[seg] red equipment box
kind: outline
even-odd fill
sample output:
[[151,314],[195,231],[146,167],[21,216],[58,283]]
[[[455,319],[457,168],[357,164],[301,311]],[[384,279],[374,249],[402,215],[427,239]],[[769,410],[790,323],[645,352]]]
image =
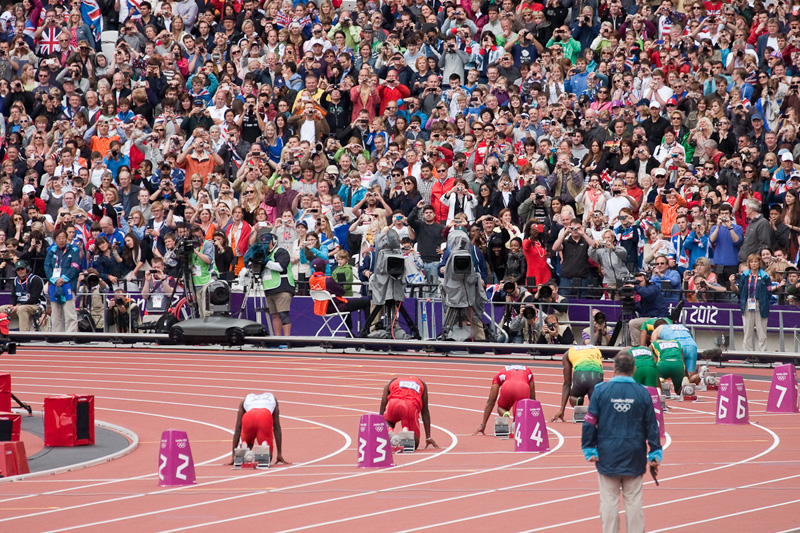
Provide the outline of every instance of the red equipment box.
[[64,396],[44,397],[44,444],[51,447],[60,446],[74,446],[95,444],[94,417],[94,395],[66,395]]
[[0,449],[0,477],[6,477],[30,473],[24,445],[23,441],[16,441],[12,442],[0,442]]
[[0,374],[0,412],[11,412],[11,374]]
[[9,412],[0,412],[0,441],[20,441],[21,421],[21,415]]

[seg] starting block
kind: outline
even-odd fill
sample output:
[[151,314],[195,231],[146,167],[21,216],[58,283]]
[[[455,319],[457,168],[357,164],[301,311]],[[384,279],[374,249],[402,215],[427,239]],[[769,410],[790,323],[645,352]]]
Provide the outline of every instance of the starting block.
[[365,468],[389,467],[394,466],[393,459],[392,449],[390,445],[390,438],[386,421],[382,415],[371,413],[362,415],[360,420],[358,440],[358,468]]
[[266,469],[270,467],[271,461],[271,455],[269,446],[266,441],[260,445],[254,445],[252,452],[254,456],[255,468],[262,469]]
[[237,447],[234,451],[233,468],[237,469],[242,468],[244,461],[245,454],[250,450],[245,447]]
[[187,433],[179,430],[167,430],[162,433],[160,448],[158,473],[159,481],[159,486],[173,486],[192,485],[196,483],[196,479],[192,455]]
[[581,423],[584,421],[585,417],[588,412],[588,406],[575,406],[573,409],[573,423]]
[[2,453],[2,457],[0,457],[0,478],[26,474],[30,473],[27,457],[25,450],[24,442],[20,441],[15,441],[11,442],[4,442],[0,443],[0,453]]
[[719,384],[716,412],[716,424],[749,424],[749,411],[745,385],[741,376],[733,374],[729,374],[721,377]]
[[659,390],[653,387],[645,387],[649,392],[658,423],[659,433],[660,438],[665,436],[665,430],[663,414],[664,406]]
[[695,387],[695,385],[690,383],[681,386],[681,398],[683,402],[690,401],[696,401],[697,397]]
[[399,442],[398,446],[402,448],[402,453],[414,453],[416,449],[415,435],[412,431],[402,430],[397,433],[399,438]]
[[772,413],[798,413],[798,396],[796,368],[793,364],[784,364],[775,368],[769,393],[766,411]]
[[662,395],[666,398],[670,398],[670,389],[671,387],[670,382],[663,381],[665,382],[662,382],[660,387]]
[[515,415],[515,426],[514,431],[515,451],[520,452],[545,452],[550,450],[546,424],[543,410],[539,401],[531,399],[518,400]]
[[504,417],[496,417],[494,427],[494,435],[499,438],[504,439],[510,438],[511,428],[511,421],[510,417]]
[[9,412],[0,412],[0,441],[20,441],[21,419],[21,415]]

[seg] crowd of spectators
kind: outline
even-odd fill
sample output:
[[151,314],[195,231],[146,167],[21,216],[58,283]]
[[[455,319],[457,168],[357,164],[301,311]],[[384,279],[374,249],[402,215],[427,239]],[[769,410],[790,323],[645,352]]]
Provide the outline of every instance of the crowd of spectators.
[[[467,231],[474,265],[487,286],[510,280],[536,294],[542,286],[557,287],[562,297],[617,298],[620,286],[641,274],[664,291],[665,301],[739,299],[755,253],[773,301],[797,304],[800,239],[800,43],[800,2],[579,0],[517,1],[353,0],[289,1],[223,0],[22,2],[3,2],[0,32],[0,245],[2,278],[14,279],[20,259],[49,286],[43,291],[57,309],[76,294],[81,273],[97,273],[100,291],[125,293],[178,276],[174,247],[179,238],[195,234],[211,244],[197,248],[208,268],[232,279],[244,268],[244,256],[261,231],[272,231],[277,245],[291,253],[292,272],[301,287],[318,257],[347,285],[360,281],[364,292],[375,260],[374,236],[393,228],[401,238],[409,283],[437,285],[443,269],[447,233]],[[73,316],[60,311],[58,328],[72,328]]]

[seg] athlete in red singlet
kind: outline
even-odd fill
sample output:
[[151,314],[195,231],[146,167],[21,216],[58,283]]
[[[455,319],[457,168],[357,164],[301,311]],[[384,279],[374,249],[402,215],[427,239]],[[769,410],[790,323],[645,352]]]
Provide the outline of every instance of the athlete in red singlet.
[[[251,449],[256,445],[261,444],[266,441],[269,445],[271,457],[275,457],[275,464],[281,463],[290,464],[282,457],[282,435],[279,416],[279,404],[272,393],[265,392],[258,394],[249,393],[240,404],[233,439],[233,450],[239,446],[240,441],[245,444]],[[233,462],[233,451],[232,452],[231,465]],[[277,447],[277,457],[274,451]]]
[[428,446],[439,447],[431,436],[430,417],[428,406],[428,392],[425,383],[415,376],[392,379],[384,388],[380,408],[380,412],[393,430],[399,421],[400,426],[414,432],[416,448],[419,446],[420,438],[419,418],[421,415],[426,435],[426,449]]
[[498,415],[504,416],[507,412],[513,418],[517,402],[522,399],[535,399],[535,388],[533,374],[528,367],[521,365],[507,365],[494,377],[488,398],[485,406],[483,419],[481,424],[474,434],[484,434],[486,425],[496,402]]

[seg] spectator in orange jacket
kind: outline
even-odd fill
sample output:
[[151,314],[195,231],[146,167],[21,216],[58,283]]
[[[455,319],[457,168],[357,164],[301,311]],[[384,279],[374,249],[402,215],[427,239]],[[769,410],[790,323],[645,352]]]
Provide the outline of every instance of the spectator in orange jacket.
[[[682,206],[686,208],[687,202],[676,190],[672,190],[656,196],[655,207],[662,213],[661,226],[662,233],[666,238],[671,238],[673,225],[675,225],[677,217],[677,209]],[[662,196],[666,196],[667,204],[662,200]]]
[[449,206],[442,203],[441,198],[452,189],[456,181],[454,177],[447,177],[447,168],[445,160],[438,160],[434,166],[433,174],[434,176],[434,183],[431,190],[431,203],[436,214],[435,222],[445,223],[448,220]]

